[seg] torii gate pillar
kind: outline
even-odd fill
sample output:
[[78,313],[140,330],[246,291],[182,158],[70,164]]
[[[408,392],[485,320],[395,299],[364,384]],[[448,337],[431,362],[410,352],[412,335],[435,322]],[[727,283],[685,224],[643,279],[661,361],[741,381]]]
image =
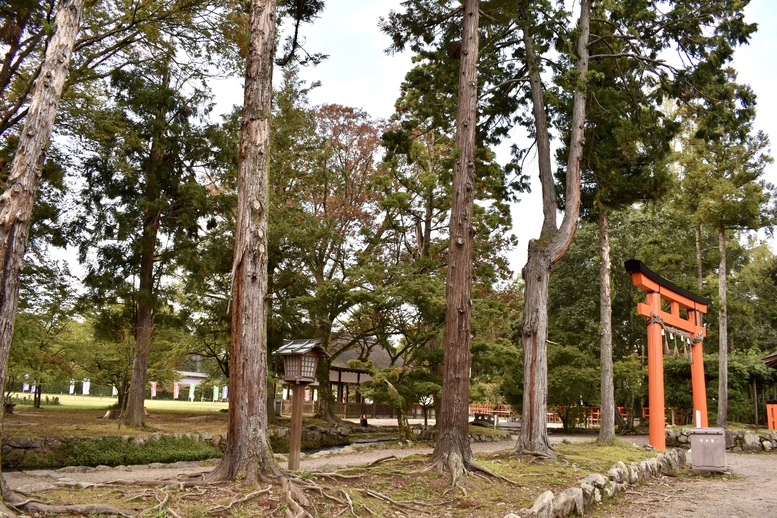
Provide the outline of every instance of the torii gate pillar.
[[[691,341],[692,364],[691,368],[694,414],[694,422],[697,427],[704,428],[708,427],[707,405],[703,361],[702,340],[706,333],[701,317],[707,310],[710,300],[687,291],[654,273],[638,260],[630,260],[625,263],[626,270],[631,274],[634,285],[646,292],[646,303],[638,303],[638,314],[648,318],[648,338],[647,343],[648,371],[649,422],[650,445],[659,450],[666,450],[665,427],[663,350],[662,343],[662,329],[666,327],[688,336]],[[669,308],[668,312],[662,308],[662,300],[668,302]]]

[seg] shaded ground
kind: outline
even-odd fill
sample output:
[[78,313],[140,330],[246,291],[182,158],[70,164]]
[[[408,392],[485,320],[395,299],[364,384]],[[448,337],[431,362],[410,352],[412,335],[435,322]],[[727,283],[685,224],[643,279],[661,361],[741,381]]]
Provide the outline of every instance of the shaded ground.
[[[686,471],[677,476],[663,477],[646,482],[596,512],[596,516],[609,517],[637,516],[658,518],[777,517],[777,453],[765,454],[728,454],[728,460],[732,474],[691,474]],[[121,492],[129,496],[147,491],[145,509],[151,508],[160,500],[160,493],[128,488],[133,483],[152,485],[164,480],[189,480],[212,469],[213,463],[190,463],[111,468],[72,468],[6,473],[5,477],[11,487],[56,498],[57,492],[72,492],[74,488],[97,489],[103,494],[106,485],[125,485]],[[416,500],[405,508],[395,509],[402,515],[412,515],[416,517],[471,516],[501,517],[510,512],[518,512],[517,503],[504,502],[503,507],[481,508],[462,495],[449,495],[435,507],[438,498],[445,493],[445,487],[426,486],[433,491],[413,497],[413,477],[404,477],[409,485],[405,493]],[[428,445],[401,449],[392,444],[386,447],[348,453],[317,454],[301,459],[302,472],[324,473],[377,463],[389,457],[403,458],[413,455],[426,456],[433,450]],[[423,469],[426,457],[413,457],[399,465],[386,461],[384,475],[374,473],[352,483],[347,480],[336,480],[318,476],[306,479],[322,486],[346,488],[350,492],[357,517],[370,515],[355,498],[362,495],[355,487],[376,487],[381,476],[388,477],[392,469]],[[253,508],[243,508],[249,515],[279,516],[284,503],[280,494],[270,492],[257,498]],[[547,488],[557,492],[564,488],[535,485],[531,464],[523,464],[521,468],[505,475],[519,481],[519,485],[535,497]],[[473,451],[480,455],[512,448],[514,442],[473,443]],[[591,440],[591,435],[550,435],[551,444],[572,443]],[[336,503],[320,498],[315,505],[321,516],[329,516],[326,505],[331,504],[333,509],[346,509]],[[633,436],[626,439],[640,445],[647,443],[646,436]],[[191,489],[191,498],[203,504],[202,491]],[[241,495],[236,490],[233,495],[220,501],[229,503]],[[374,507],[376,497],[371,495],[372,500],[361,500]],[[485,498],[489,485],[482,485],[480,489]],[[186,516],[186,507],[177,507],[182,516]],[[217,516],[233,516],[228,513],[210,512]],[[402,476],[393,483],[402,485]],[[216,505],[219,501],[213,497],[211,504]]]

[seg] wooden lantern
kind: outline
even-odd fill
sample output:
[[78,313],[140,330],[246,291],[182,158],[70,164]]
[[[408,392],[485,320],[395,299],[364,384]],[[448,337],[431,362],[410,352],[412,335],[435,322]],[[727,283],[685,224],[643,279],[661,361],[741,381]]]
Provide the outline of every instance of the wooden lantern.
[[284,365],[284,381],[293,384],[313,384],[316,380],[316,371],[319,358],[330,356],[317,340],[295,340],[293,341],[287,341],[274,353],[283,357]]
[[294,340],[292,341],[285,341],[283,346],[278,349],[275,354],[282,356],[284,361],[284,382],[293,384],[292,415],[290,430],[289,446],[288,469],[293,471],[299,469],[303,407],[302,402],[305,385],[313,384],[316,380],[316,371],[319,358],[330,356],[320,344],[319,340]]

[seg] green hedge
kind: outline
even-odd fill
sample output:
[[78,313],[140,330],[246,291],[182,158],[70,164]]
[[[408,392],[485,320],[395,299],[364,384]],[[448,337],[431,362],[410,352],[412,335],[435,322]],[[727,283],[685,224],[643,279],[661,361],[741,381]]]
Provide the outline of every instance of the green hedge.
[[181,461],[197,461],[222,456],[221,452],[207,443],[188,437],[161,436],[157,439],[147,440],[142,444],[127,441],[119,437],[103,437],[86,440],[82,439],[64,439],[56,452],[43,455],[26,455],[22,463],[22,469],[57,468],[67,466],[92,466],[105,465],[110,466],[158,463],[169,463]]

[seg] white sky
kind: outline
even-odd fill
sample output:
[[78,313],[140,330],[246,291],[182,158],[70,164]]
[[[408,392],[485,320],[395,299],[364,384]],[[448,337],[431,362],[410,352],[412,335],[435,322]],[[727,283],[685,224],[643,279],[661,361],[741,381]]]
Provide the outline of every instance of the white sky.
[[[311,25],[304,26],[303,31],[307,51],[328,54],[329,58],[316,67],[301,70],[301,77],[309,82],[321,80],[322,86],[312,91],[309,97],[312,104],[334,103],[360,108],[377,117],[387,118],[392,114],[400,83],[411,66],[409,53],[387,57],[384,51],[391,41],[377,29],[378,17],[386,16],[391,9],[401,10],[401,0],[338,0],[328,2],[324,14]],[[734,64],[739,72],[739,81],[751,85],[758,96],[758,112],[756,126],[770,135],[773,141],[777,140],[777,100],[771,91],[777,83],[777,66],[771,60],[777,53],[777,3],[773,0],[752,0],[746,11],[747,22],[757,22],[760,30],[752,37],[750,45],[737,50]],[[540,187],[534,187],[532,195],[524,195],[520,203],[513,206],[514,233],[518,236],[519,244],[510,257],[513,270],[517,275],[525,262],[528,240],[538,236],[542,214],[538,197]],[[233,82],[219,91],[220,109],[225,109],[243,100],[239,86]],[[771,164],[767,170],[767,180],[777,185],[777,165]]]

